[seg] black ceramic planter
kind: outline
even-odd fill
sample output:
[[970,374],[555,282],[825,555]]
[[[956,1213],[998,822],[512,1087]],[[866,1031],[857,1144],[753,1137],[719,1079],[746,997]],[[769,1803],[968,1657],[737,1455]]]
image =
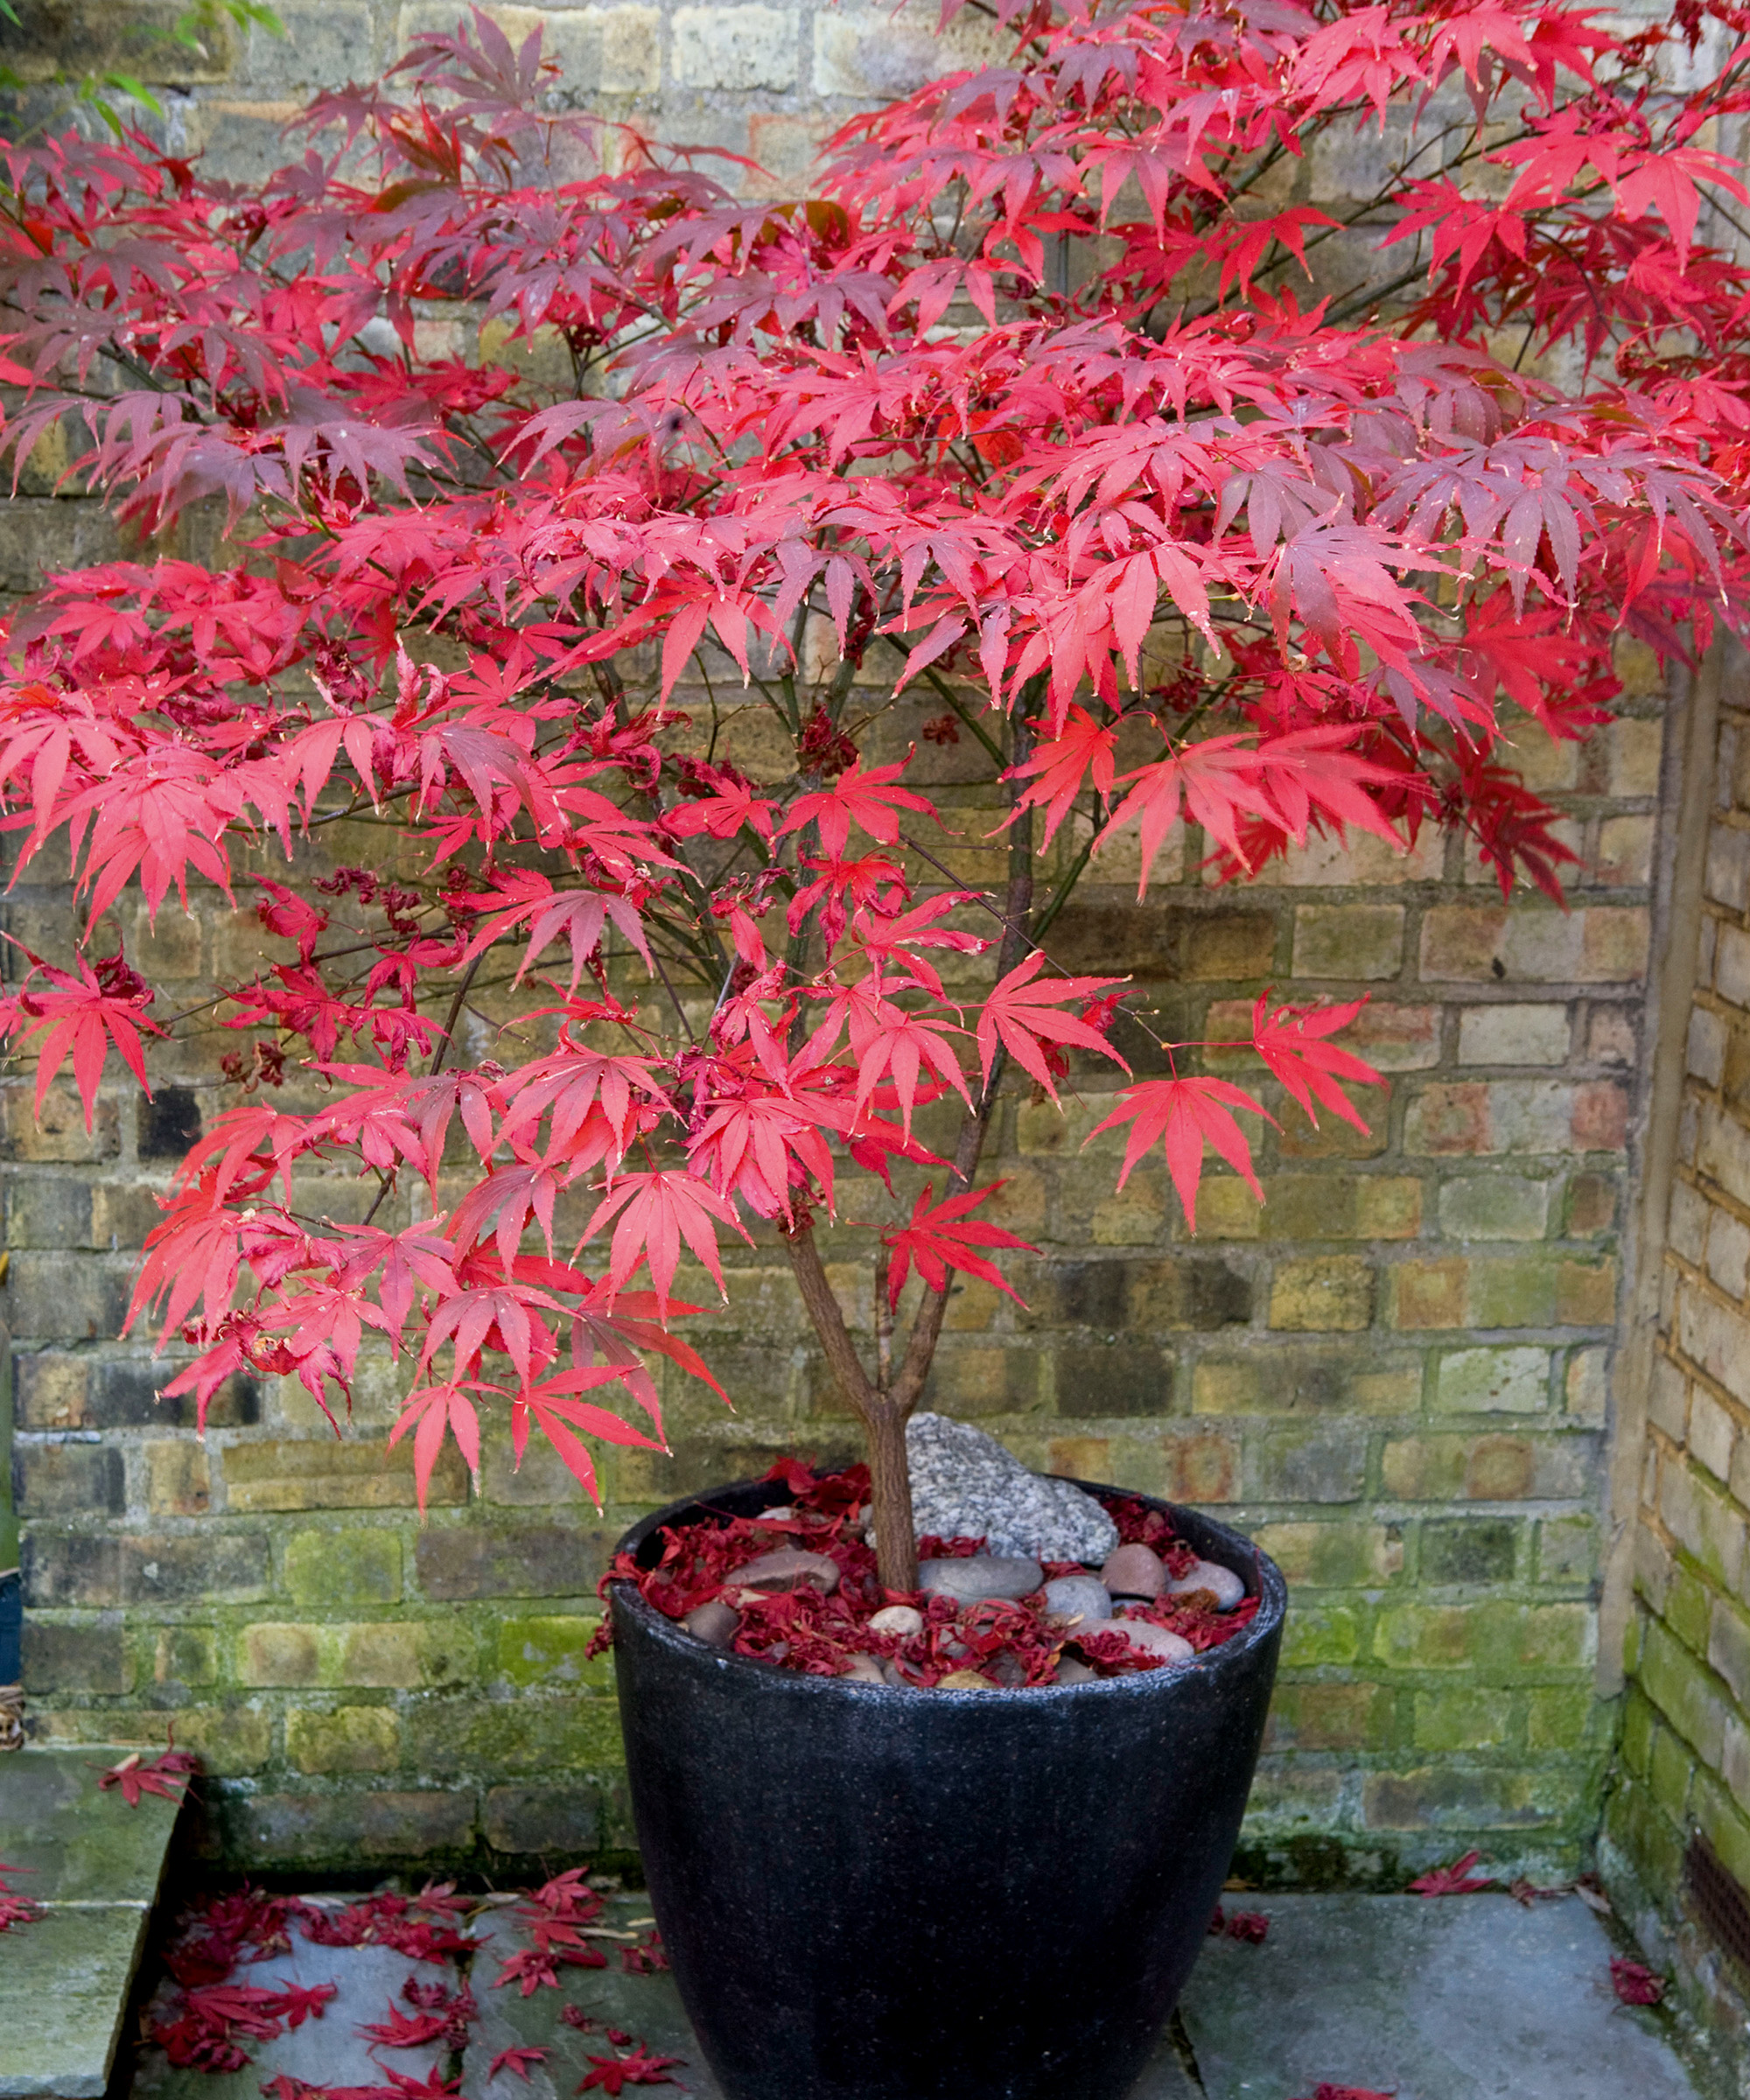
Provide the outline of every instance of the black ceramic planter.
[[[634,1811],[654,1914],[705,2057],[731,2100],[1122,2100],[1144,2065],[1202,1943],[1239,1832],[1272,1687],[1286,1594],[1279,1570],[1238,1534],[1195,1513],[1162,1504],[1191,1545],[1243,1575],[1261,1609],[1245,1631],[1186,1667],[1050,1689],[921,1692],[808,1676],[705,1648],[646,1603],[629,1582],[612,1585],[616,1665]],[[715,1511],[751,1516],[770,1501],[769,1485],[752,1482],[670,1506],[626,1535],[626,1550],[654,1556],[658,1528]]]

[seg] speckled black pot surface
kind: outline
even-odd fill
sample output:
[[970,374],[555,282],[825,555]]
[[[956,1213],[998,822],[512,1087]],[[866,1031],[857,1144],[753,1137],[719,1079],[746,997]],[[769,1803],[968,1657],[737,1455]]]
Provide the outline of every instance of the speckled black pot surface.
[[[645,1602],[629,1582],[611,1585],[615,1659],[634,1816],[653,1907],[687,2012],[728,2100],[1121,2100],[1140,2074],[1202,1944],[1240,1830],[1276,1670],[1287,1592],[1277,1565],[1235,1531],[1192,1511],[1158,1502],[1198,1553],[1239,1572],[1261,1606],[1250,1628],[1185,1668],[1048,1689],[921,1692],[813,1676],[705,1648]],[[749,1482],[678,1502],[640,1522],[620,1543],[648,1565],[657,1556],[659,1529],[710,1515],[752,1516],[771,1501],[770,1485]]]

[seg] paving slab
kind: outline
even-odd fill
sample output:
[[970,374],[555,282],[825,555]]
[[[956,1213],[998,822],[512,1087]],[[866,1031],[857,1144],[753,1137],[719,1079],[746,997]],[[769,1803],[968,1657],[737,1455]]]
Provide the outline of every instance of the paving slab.
[[[230,1984],[279,1991],[294,1983],[307,1988],[332,1984],[337,1993],[316,2016],[269,2040],[248,2040],[251,2063],[236,2073],[218,2073],[172,2066],[162,2050],[150,2044],[141,2048],[131,2089],[132,2100],[259,2100],[262,2086],[282,2072],[311,2084],[385,2087],[390,2069],[419,2080],[447,2063],[447,2051],[438,2047],[386,2049],[359,2031],[364,2025],[386,2023],[391,2010],[409,2016],[417,2010],[401,1994],[410,1979],[453,1991],[458,1978],[452,1964],[416,1961],[383,1946],[322,1947],[304,1941],[293,1927],[290,1950],[257,1963],[240,1964],[226,1981]],[[156,1992],[148,2015],[168,2017],[178,1993],[167,1982]]]
[[[464,2061],[464,2092],[486,2091],[485,2074],[500,2051],[515,2046],[545,2048],[546,2062],[529,2066],[529,2084],[508,2083],[502,2089],[527,2100],[570,2100],[592,2057],[613,2053],[602,2031],[610,2026],[632,2034],[656,2054],[680,2058],[668,2075],[696,2100],[722,2100],[722,2093],[697,2046],[671,1976],[663,1970],[649,1976],[628,1975],[616,1961],[606,1970],[562,1969],[563,1990],[542,1987],[523,1998],[514,1986],[497,1992],[490,1984],[503,1960],[527,1944],[508,1913],[475,1918],[469,1930],[489,1942],[474,1959],[474,1991],[482,2009]],[[1165,2038],[1147,2071],[1126,2100],[1200,2100],[1170,2036]],[[651,1922],[644,1895],[610,1899],[603,1922],[625,1931]],[[597,2022],[597,2031],[587,2034],[564,2023],[562,2011],[570,2004]]]
[[1693,2088],[1652,2016],[1620,2006],[1612,1990],[1607,1963],[1615,1950],[1600,1922],[1577,1897],[1523,1907],[1506,1895],[1481,1894],[1447,1899],[1344,1895],[1260,1896],[1251,1899],[1270,1921],[1264,1945],[1212,1939],[1194,1970],[1180,2006],[1208,2100],[1292,2100],[1312,2094],[1320,2082],[1395,2093],[1400,2100],[1696,2100]]
[[143,1944],[147,1913],[143,1906],[60,1907],[0,1937],[0,2100],[95,2100],[105,2093],[129,1989]]
[[0,1853],[12,1892],[43,1905],[43,1915],[0,1935],[0,2100],[99,2100],[107,2089],[123,2017],[180,1805],[149,1794],[130,1808],[117,1791],[100,1792],[98,1778],[127,1753],[117,1746],[29,1747],[0,1758]]

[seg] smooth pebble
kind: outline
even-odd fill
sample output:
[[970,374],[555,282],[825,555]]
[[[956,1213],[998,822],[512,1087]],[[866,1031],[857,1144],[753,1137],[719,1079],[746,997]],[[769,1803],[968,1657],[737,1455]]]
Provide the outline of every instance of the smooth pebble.
[[872,1615],[868,1622],[871,1631],[903,1639],[912,1637],[921,1632],[925,1623],[922,1614],[914,1607],[904,1605],[894,1605],[884,1607]]
[[1138,1597],[1152,1600],[1158,1599],[1166,1591],[1167,1575],[1163,1561],[1151,1548],[1140,1543],[1121,1545],[1107,1557],[1100,1571],[1100,1579],[1109,1592],[1115,1596]]
[[739,1614],[719,1600],[706,1602],[686,1615],[682,1623],[696,1638],[716,1647],[726,1647],[732,1642],[740,1625]]
[[792,1589],[804,1582],[827,1594],[837,1586],[841,1571],[829,1556],[795,1549],[781,1549],[762,1556],[730,1572],[725,1586],[734,1586],[766,1592]]
[[1091,1575],[1070,1575],[1053,1578],[1044,1586],[1045,1609],[1049,1615],[1068,1624],[1083,1621],[1104,1620],[1111,1616],[1111,1596],[1100,1578]]
[[1201,1591],[1213,1594],[1217,1608],[1224,1612],[1233,1609],[1247,1594],[1244,1580],[1235,1570],[1201,1558],[1186,1575],[1168,1579],[1166,1593],[1171,1596],[1181,1596]]
[[1120,1634],[1131,1647],[1145,1650],[1159,1656],[1167,1662],[1184,1662],[1193,1659],[1196,1652],[1189,1642],[1179,1635],[1149,1620],[1116,1618],[1099,1630]]
[[982,1690],[998,1688],[991,1678],[976,1670],[968,1669],[953,1671],[939,1680],[939,1689]]
[[1060,1684],[1076,1684],[1096,1681],[1097,1673],[1087,1664],[1072,1656],[1062,1656],[1055,1667],[1055,1681]]
[[887,1682],[879,1662],[872,1656],[863,1654],[849,1656],[843,1676],[855,1681],[884,1684]]
[[982,1555],[922,1562],[920,1566],[920,1586],[925,1592],[944,1594],[963,1603],[990,1600],[1017,1600],[1040,1588],[1044,1572],[1036,1561],[1017,1558]]

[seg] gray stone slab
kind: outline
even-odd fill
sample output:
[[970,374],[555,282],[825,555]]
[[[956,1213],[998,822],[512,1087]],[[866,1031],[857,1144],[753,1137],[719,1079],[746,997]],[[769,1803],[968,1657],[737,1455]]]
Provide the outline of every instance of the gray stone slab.
[[[542,1986],[525,1999],[512,1985],[500,1992],[491,1984],[505,1958],[528,1944],[508,1911],[475,1918],[469,1930],[491,1941],[474,1961],[474,1991],[482,2010],[465,2059],[464,2091],[486,2091],[485,2075],[494,2056],[513,2046],[536,2046],[549,2050],[545,2062],[529,2066],[529,2086],[505,2077],[495,2090],[532,2100],[570,2100],[592,2057],[612,2053],[602,2030],[611,2026],[633,2034],[657,2054],[679,2057],[669,2075],[696,2100],[722,2100],[721,2091],[697,2046],[670,1975],[629,1976],[612,1956],[608,1970],[562,1969],[562,1989]],[[1200,2100],[1169,2035],[1126,2100]],[[622,1931],[650,1920],[646,1897],[636,1895],[611,1899],[603,1922]],[[563,2022],[562,2012],[572,2004],[598,2022],[597,2032],[585,2034]]]
[[1312,2094],[1320,2082],[1396,2092],[1404,2100],[1695,2100],[1694,2090],[1652,2019],[1618,2004],[1608,1977],[1612,1946],[1600,1922],[1574,1897],[1525,1908],[1503,1894],[1447,1899],[1344,1895],[1256,1897],[1270,1924],[1264,1946],[1211,1940],[1180,2003],[1208,2100],[1284,2100]]
[[106,2090],[122,2012],[143,1942],[147,1912],[143,1905],[60,1907],[0,1936],[0,2100],[97,2100]]
[[[415,1961],[384,1946],[323,1947],[306,1942],[293,1926],[290,1950],[259,1963],[241,1964],[227,1983],[264,1989],[334,1984],[338,1992],[319,2015],[270,2040],[248,2040],[252,2063],[242,2072],[216,2074],[171,2066],[161,2050],[150,2045],[141,2051],[130,2100],[258,2100],[262,2085],[284,2071],[308,2083],[385,2087],[389,2069],[420,2079],[447,2060],[442,2047],[396,2048],[375,2045],[359,2031],[362,2024],[386,2024],[390,2008],[408,2017],[418,2011],[401,1995],[409,1978],[455,1990],[458,1978],[453,1964]],[[153,2016],[164,2012],[177,1994],[166,1984],[154,1999]]]
[[22,1870],[12,1890],[42,1902],[69,1900],[150,1904],[156,1897],[178,1804],[148,1793],[130,1808],[117,1789],[102,1793],[97,1783],[103,1771],[128,1754],[117,1747],[86,1746],[25,1749],[0,1758],[0,1861]]

